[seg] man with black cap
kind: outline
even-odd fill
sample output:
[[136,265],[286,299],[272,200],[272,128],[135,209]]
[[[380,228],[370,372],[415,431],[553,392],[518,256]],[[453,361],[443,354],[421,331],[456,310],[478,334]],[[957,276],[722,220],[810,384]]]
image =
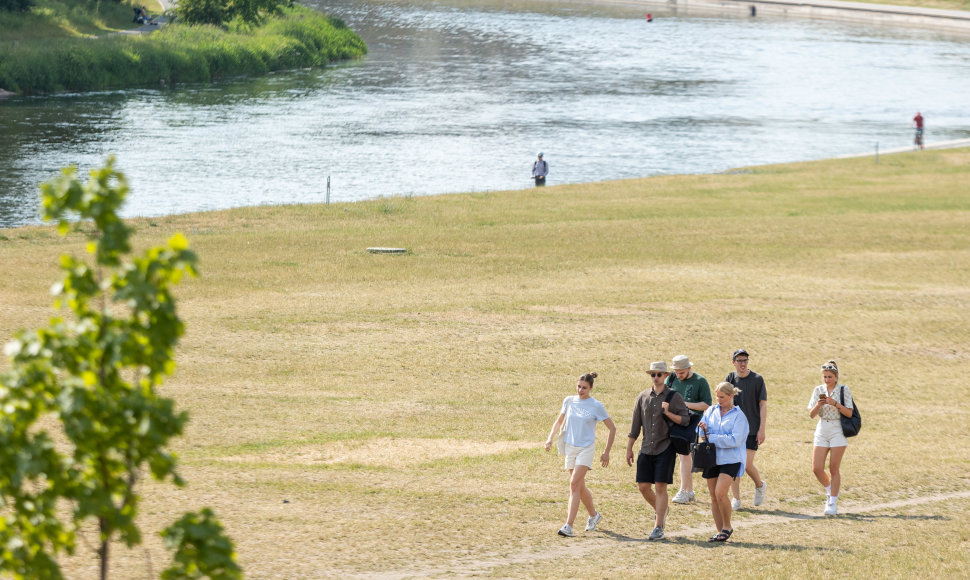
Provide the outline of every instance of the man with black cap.
[[[735,370],[726,376],[725,381],[730,383],[742,391],[735,398],[734,404],[740,408],[746,417],[750,426],[750,431],[746,441],[747,457],[745,472],[755,484],[755,489],[753,505],[759,507],[766,499],[766,485],[754,463],[756,451],[765,440],[767,413],[767,394],[764,380],[762,376],[748,368],[749,353],[744,349],[736,349],[731,357]],[[740,492],[740,478],[735,478],[732,485],[732,510],[741,509]]]
[[534,178],[536,186],[544,186],[548,172],[548,163],[543,160],[543,153],[539,152],[537,155],[537,159],[534,163],[532,173],[532,177]]

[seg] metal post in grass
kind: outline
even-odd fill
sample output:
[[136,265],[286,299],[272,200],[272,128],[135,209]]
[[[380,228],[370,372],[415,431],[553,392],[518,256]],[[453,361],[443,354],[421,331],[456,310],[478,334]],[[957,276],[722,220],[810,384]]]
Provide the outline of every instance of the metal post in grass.
[[330,200],[330,194],[331,188],[330,181],[330,177],[328,174],[326,185],[326,206],[329,206]]
[[875,144],[875,163],[878,164],[879,158],[879,144],[878,140]]

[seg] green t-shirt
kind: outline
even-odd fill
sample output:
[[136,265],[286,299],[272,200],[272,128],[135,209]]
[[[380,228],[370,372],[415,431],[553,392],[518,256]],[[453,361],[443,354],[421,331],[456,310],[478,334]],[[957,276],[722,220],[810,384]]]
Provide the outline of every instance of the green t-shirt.
[[[677,378],[675,374],[670,374],[666,381],[666,385],[681,395],[687,403],[692,403],[703,402],[710,406],[712,403],[711,391],[707,379],[698,373],[694,372],[690,377],[683,381]],[[701,411],[690,410],[690,414],[698,415],[703,413]]]

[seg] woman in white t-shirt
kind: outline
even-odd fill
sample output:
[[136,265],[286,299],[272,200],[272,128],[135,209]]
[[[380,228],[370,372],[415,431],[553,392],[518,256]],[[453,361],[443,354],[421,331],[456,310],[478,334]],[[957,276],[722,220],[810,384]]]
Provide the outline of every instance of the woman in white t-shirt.
[[547,452],[551,449],[555,437],[565,421],[565,467],[570,473],[570,492],[566,524],[559,529],[558,534],[567,537],[574,537],[573,524],[578,512],[580,502],[585,506],[589,514],[585,530],[592,531],[602,518],[594,506],[591,494],[585,483],[585,475],[592,467],[593,458],[595,454],[595,433],[597,423],[602,421],[609,430],[609,438],[600,460],[604,468],[609,465],[610,453],[616,435],[616,427],[602,404],[591,396],[594,380],[598,375],[594,372],[582,375],[576,384],[577,395],[565,398],[559,415],[554,423],[545,445]]
[[[812,466],[815,476],[825,489],[826,493],[825,515],[837,515],[837,504],[841,483],[840,465],[848,443],[841,426],[841,416],[852,417],[853,404],[851,392],[847,386],[838,384],[839,370],[835,361],[829,361],[821,366],[821,372],[824,383],[815,387],[808,405],[810,418],[820,417],[815,431]],[[825,459],[830,453],[828,474],[825,469]]]

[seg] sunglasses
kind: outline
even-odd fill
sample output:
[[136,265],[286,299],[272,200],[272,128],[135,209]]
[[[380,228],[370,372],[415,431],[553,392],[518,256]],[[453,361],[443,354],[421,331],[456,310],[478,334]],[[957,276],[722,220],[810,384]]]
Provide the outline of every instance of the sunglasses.
[[663,373],[656,373],[652,372],[648,374],[650,375],[649,376],[653,378],[657,377],[661,377],[665,374]]
[[735,362],[740,363],[747,363],[749,359],[745,358],[738,358],[740,359],[735,359],[734,363]]

